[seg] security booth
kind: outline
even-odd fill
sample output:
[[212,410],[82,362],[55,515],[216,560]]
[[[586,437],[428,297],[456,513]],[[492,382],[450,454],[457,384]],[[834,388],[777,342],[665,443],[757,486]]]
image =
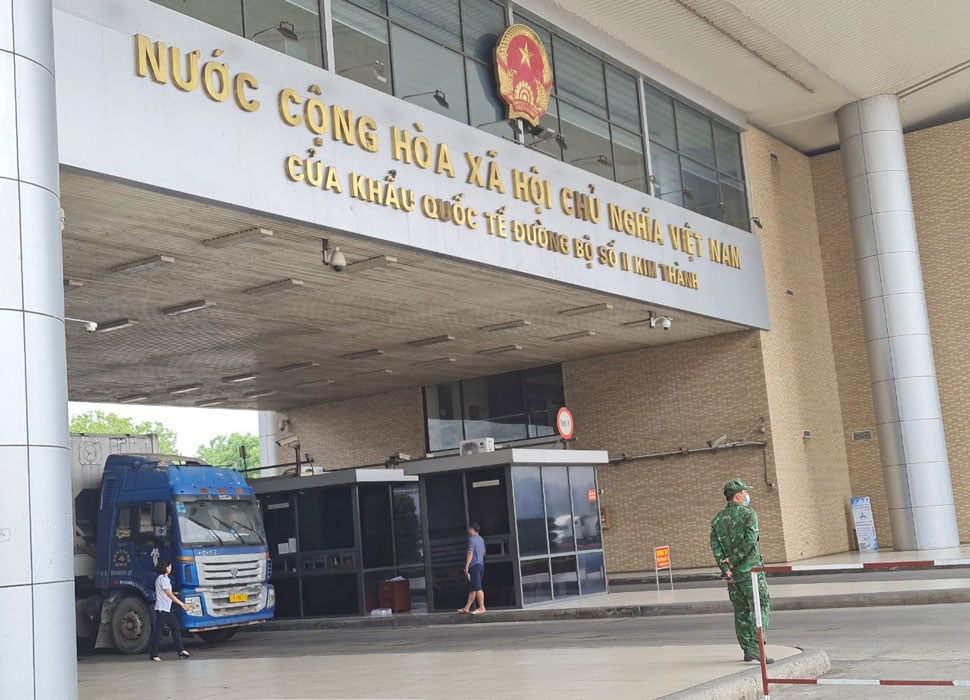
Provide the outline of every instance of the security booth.
[[452,611],[465,604],[468,590],[463,571],[467,546],[467,524],[478,522],[486,545],[484,586],[487,608],[519,607],[577,596],[605,593],[607,589],[596,466],[608,462],[607,452],[554,449],[507,449],[479,454],[434,458],[407,463],[404,472],[419,477],[422,504],[421,521],[427,554],[425,565],[429,611]]
[[261,504],[270,553],[277,602],[276,617],[306,617],[368,613],[377,607],[388,607],[397,612],[425,609],[425,568],[418,477],[405,475],[401,469],[360,468],[297,476],[285,476],[253,479],[252,485]]

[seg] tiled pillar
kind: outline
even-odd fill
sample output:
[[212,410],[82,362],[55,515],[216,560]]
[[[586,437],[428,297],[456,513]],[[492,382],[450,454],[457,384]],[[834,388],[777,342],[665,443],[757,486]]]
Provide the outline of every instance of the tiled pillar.
[[62,263],[51,0],[0,0],[0,697],[39,700],[77,698],[73,570],[73,540],[68,433]]
[[898,550],[921,550],[959,546],[959,540],[923,282],[897,96],[887,95],[870,98],[842,107],[837,114],[843,169],[845,178],[872,391],[894,548]]

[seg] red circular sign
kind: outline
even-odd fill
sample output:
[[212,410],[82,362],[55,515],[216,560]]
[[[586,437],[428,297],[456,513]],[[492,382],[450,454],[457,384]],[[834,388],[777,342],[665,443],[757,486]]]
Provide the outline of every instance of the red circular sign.
[[568,440],[573,438],[575,430],[574,418],[570,410],[566,407],[562,407],[557,414],[557,427],[559,434],[563,439]]

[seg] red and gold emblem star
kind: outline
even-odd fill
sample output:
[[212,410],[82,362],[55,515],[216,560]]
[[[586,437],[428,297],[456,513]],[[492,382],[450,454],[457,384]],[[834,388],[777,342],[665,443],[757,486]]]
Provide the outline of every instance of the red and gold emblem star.
[[534,31],[526,25],[516,24],[506,29],[495,48],[495,67],[500,95],[508,106],[508,119],[521,118],[537,126],[540,118],[547,112],[553,81],[553,75],[547,52],[541,41]]

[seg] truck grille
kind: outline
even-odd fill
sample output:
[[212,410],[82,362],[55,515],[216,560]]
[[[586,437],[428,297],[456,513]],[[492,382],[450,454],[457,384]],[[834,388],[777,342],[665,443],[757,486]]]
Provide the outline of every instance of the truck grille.
[[201,558],[197,557],[197,566],[199,573],[199,586],[204,587],[241,587],[253,583],[261,584],[265,579],[265,572],[266,560],[264,556],[255,555],[226,555]]
[[[263,596],[264,588],[260,585],[249,585],[247,586],[235,586],[231,588],[209,591],[203,593],[207,612],[214,617],[223,617],[257,612],[265,607]],[[229,603],[229,594],[238,594],[247,593],[248,599],[244,602]]]

